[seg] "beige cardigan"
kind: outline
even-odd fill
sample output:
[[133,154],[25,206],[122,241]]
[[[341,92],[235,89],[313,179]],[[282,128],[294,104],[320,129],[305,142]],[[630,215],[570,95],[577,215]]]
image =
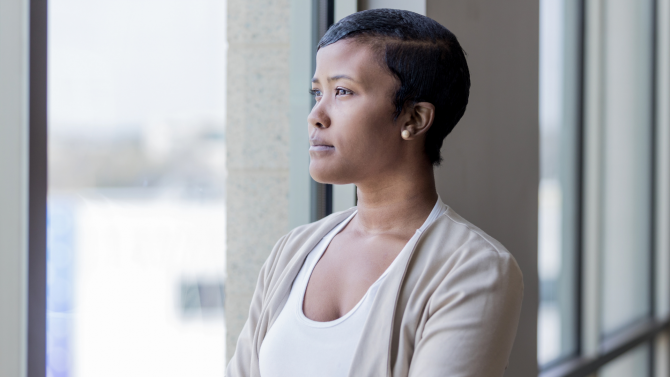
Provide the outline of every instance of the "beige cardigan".
[[[398,264],[390,271],[379,289],[357,347],[350,371],[349,377],[369,376],[470,377],[502,376],[515,338],[523,295],[522,273],[512,255],[498,242],[448,208],[419,237],[410,253],[402,253]],[[261,270],[251,305],[248,319],[240,335],[235,352],[225,372],[228,377],[260,377],[259,354],[262,341],[287,301],[292,284],[308,254],[325,235],[353,212],[353,208],[329,216],[317,222],[296,228],[278,241]]]

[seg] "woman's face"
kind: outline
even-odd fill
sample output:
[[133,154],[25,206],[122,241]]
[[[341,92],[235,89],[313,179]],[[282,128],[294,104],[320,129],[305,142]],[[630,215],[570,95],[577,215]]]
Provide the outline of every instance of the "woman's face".
[[312,89],[316,99],[316,103],[308,117],[308,130],[310,142],[310,174],[317,182],[340,184],[357,183],[378,178],[386,172],[390,172],[406,152],[401,135],[402,116],[397,122],[393,120],[394,109],[392,98],[399,85],[398,80],[382,67],[369,47],[351,40],[343,40],[322,48],[317,52],[316,69],[312,84]]

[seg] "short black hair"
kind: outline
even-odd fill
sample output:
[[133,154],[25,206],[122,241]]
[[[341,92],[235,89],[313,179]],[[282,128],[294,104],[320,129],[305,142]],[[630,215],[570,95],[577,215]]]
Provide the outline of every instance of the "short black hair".
[[440,152],[444,139],[452,130],[464,114],[468,102],[470,83],[469,72],[464,52],[454,34],[437,22],[425,16],[409,11],[393,9],[374,9],[355,13],[344,18],[329,28],[319,43],[317,49],[324,47],[344,39],[354,39],[366,44],[372,44],[379,54],[383,64],[400,81],[400,86],[394,96],[393,103],[395,107],[394,117],[396,120],[406,105],[419,102],[428,102],[434,105],[436,109],[433,123],[426,136],[425,151],[432,164],[439,165],[442,159]]

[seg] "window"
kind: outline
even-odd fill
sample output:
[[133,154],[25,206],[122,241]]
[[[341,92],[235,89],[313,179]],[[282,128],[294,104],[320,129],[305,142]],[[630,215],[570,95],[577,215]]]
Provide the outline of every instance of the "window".
[[601,329],[604,336],[650,315],[651,267],[651,230],[653,225],[652,206],[652,138],[653,134],[652,111],[653,92],[652,79],[652,2],[648,0],[638,2],[616,1],[608,2],[603,11],[604,21],[603,65],[602,162],[602,259],[603,263]]
[[225,270],[225,140],[226,2],[221,0],[200,0],[188,2],[173,0],[54,0],[49,2],[49,155],[47,313],[47,372],[49,376],[222,376],[225,365],[225,328],[223,314],[223,289]]
[[578,349],[577,327],[578,317],[577,279],[578,275],[577,262],[580,234],[579,208],[580,182],[580,108],[579,77],[580,47],[579,20],[580,10],[576,2],[557,0],[543,0],[540,5],[540,167],[538,234],[538,273],[540,280],[540,304],[538,314],[538,360],[540,365],[545,365],[575,354]]
[[668,83],[670,27],[670,3],[662,0],[630,1],[621,0],[572,2],[563,0],[542,0],[541,5],[541,168],[539,230],[539,269],[541,289],[538,335],[538,360],[543,376],[587,376],[593,373],[608,377],[667,375],[668,288],[668,258],[670,254],[667,238],[668,216],[668,154],[670,135]]

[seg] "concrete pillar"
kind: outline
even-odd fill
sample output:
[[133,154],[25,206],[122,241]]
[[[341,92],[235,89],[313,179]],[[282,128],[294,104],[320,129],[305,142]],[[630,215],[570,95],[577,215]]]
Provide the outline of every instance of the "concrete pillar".
[[537,375],[537,321],[538,299],[537,250],[538,187],[539,175],[538,82],[539,5],[537,1],[513,0],[502,2],[491,0],[427,0],[426,15],[436,20],[455,33],[466,52],[472,80],[470,102],[463,118],[446,140],[442,150],[443,166],[436,170],[437,189],[444,201],[464,217],[501,242],[516,258],[524,274],[525,292],[520,324],[506,376],[528,377]]
[[0,83],[0,377],[27,377],[28,343],[28,251],[29,133],[29,15],[30,5],[28,0],[0,0]]
[[[289,185],[289,0],[228,0],[228,17],[227,32],[229,44],[227,70],[227,118],[226,122],[227,176],[226,190],[227,214],[227,268],[225,309],[227,332],[227,361],[232,355],[240,332],[248,315],[249,306],[260,268],[277,240],[288,231],[289,217],[288,193]],[[305,82],[305,93],[310,84]]]

